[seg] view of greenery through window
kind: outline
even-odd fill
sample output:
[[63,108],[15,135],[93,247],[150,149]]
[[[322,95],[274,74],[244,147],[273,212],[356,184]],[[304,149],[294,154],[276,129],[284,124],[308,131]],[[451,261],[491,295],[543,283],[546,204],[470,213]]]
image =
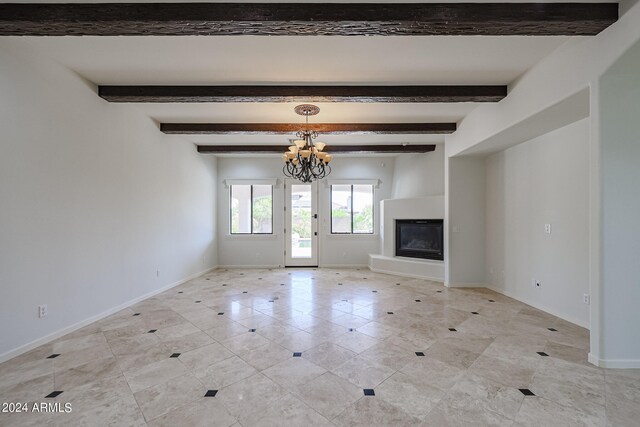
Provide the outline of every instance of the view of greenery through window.
[[230,192],[230,232],[233,234],[268,234],[272,233],[273,202],[271,185],[232,185]]
[[373,185],[332,185],[331,188],[331,232],[335,234],[372,234],[374,222],[373,215]]
[[[235,234],[269,234],[273,232],[272,226],[273,220],[273,201],[271,185],[232,185],[230,189],[230,233]],[[372,234],[374,225],[373,210],[373,185],[331,185],[331,233],[338,234]],[[292,233],[298,238],[306,241],[311,238],[312,231],[311,208],[304,206],[293,205],[296,214],[292,216]]]

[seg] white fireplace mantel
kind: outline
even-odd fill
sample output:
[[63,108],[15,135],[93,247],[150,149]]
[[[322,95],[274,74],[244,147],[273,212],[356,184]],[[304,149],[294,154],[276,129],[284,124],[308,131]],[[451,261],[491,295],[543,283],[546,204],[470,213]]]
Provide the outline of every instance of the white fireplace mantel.
[[444,281],[444,261],[438,261],[399,257],[395,257],[395,219],[444,219],[444,196],[430,196],[419,198],[393,199],[380,201],[380,254],[369,254],[369,266],[372,271],[387,273],[439,281]]

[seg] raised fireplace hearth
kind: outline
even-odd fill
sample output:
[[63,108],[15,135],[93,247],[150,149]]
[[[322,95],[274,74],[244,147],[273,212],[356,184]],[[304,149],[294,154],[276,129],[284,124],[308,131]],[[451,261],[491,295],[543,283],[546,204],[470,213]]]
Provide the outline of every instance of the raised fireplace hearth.
[[422,219],[418,220],[410,219],[396,219],[395,247],[395,256],[435,260],[444,260],[443,228],[443,219]]

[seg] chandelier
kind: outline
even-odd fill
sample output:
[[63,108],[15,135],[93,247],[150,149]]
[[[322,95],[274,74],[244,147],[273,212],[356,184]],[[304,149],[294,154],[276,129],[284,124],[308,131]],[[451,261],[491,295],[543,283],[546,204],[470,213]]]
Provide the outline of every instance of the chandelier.
[[287,151],[283,155],[283,159],[285,163],[283,170],[285,176],[300,180],[302,182],[307,183],[324,178],[331,173],[331,168],[329,164],[332,159],[332,155],[323,151],[325,144],[321,142],[314,142],[318,135],[316,131],[309,130],[308,122],[309,116],[318,114],[320,110],[317,106],[309,104],[303,104],[295,107],[294,111],[299,115],[305,116],[306,124],[306,128],[296,133],[298,139],[294,141],[294,145],[290,146]]

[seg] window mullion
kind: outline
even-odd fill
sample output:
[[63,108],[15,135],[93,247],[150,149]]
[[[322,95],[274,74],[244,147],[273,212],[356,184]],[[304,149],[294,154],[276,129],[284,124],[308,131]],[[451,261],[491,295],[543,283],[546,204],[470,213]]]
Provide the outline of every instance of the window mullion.
[[253,185],[251,185],[250,188],[250,204],[251,210],[250,208],[251,213],[250,218],[250,234],[254,234],[253,229],[253,208],[254,210],[253,203]]
[[354,192],[354,187],[355,186],[351,185],[351,204],[350,208],[351,214],[351,234],[354,234],[354,219],[353,208],[354,202],[353,204]]

